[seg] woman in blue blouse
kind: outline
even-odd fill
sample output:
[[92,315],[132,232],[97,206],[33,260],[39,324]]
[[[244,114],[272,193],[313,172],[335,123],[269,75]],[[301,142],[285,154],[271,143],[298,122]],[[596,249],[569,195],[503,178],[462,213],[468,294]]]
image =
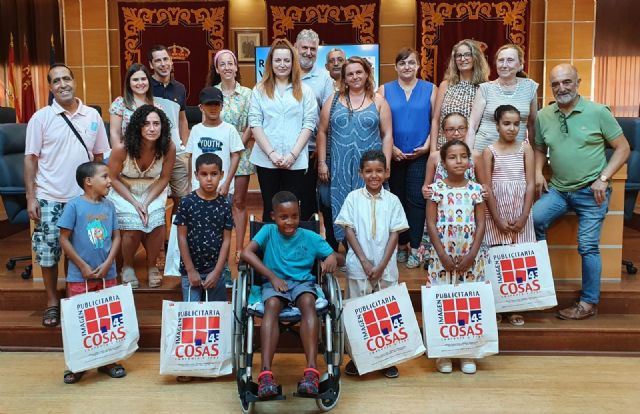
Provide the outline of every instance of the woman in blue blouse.
[[[425,219],[425,200],[421,192],[430,142],[429,137],[433,115],[432,110],[437,92],[437,87],[430,82],[417,79],[418,66],[417,53],[414,49],[406,47],[400,50],[395,59],[398,79],[382,85],[378,92],[386,98],[391,110],[394,142],[389,183],[391,191],[401,200],[409,225],[409,230],[400,234],[397,261],[406,261],[407,268],[417,268],[420,264],[417,253],[421,241]],[[410,255],[404,248],[408,242],[410,246]]]
[[[249,124],[256,142],[249,160],[255,165],[263,202],[263,221],[272,222],[271,214],[272,208],[271,198],[279,191],[291,191],[301,200],[303,177],[309,162],[307,145],[312,131],[316,128],[318,113],[316,100],[313,91],[301,82],[301,71],[298,60],[298,56],[290,42],[285,39],[276,39],[271,46],[265,65],[264,78],[253,88],[249,111]],[[310,217],[315,210],[315,206],[302,205],[301,217]]]

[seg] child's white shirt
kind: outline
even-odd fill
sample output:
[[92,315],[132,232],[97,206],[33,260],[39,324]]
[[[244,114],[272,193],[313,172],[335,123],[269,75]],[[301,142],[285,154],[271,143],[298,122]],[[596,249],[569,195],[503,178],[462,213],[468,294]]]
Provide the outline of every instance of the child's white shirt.
[[199,183],[194,176],[196,160],[202,153],[214,153],[222,159],[224,176],[220,182],[219,189],[227,180],[231,179],[229,190],[229,194],[234,194],[234,177],[230,177],[228,173],[230,166],[231,153],[238,152],[245,149],[239,134],[233,125],[223,121],[221,124],[215,127],[208,127],[200,123],[192,127],[186,148],[186,152],[191,154],[192,175],[191,178],[193,191],[199,188]]
[[[371,195],[365,187],[349,192],[335,221],[339,226],[352,228],[365,255],[375,267],[382,259],[389,237],[390,232],[401,231],[409,228],[406,216],[400,201],[397,196],[387,190],[383,189],[376,195]],[[366,279],[367,277],[359,260],[351,247],[346,256],[347,277],[353,279]],[[396,259],[396,248],[393,253],[383,273],[382,280],[393,282],[398,280],[399,274]]]

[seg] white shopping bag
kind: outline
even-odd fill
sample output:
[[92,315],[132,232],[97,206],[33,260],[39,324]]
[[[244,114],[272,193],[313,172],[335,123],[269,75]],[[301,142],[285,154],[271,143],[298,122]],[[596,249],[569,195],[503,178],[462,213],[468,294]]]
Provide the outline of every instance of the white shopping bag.
[[406,285],[402,283],[373,293],[362,297],[346,300],[343,309],[343,318],[345,330],[351,351],[351,356],[361,375],[370,372],[386,368],[403,362],[421,355],[425,350],[420,331]]
[[119,285],[94,292],[90,292],[61,300],[62,317],[61,322],[65,362],[68,368],[75,373],[121,361],[132,355],[138,348],[139,333],[138,324],[132,289],[130,285]]
[[556,306],[557,302],[547,245],[546,241],[535,242],[493,247],[489,249],[487,265],[485,270],[486,278],[492,282],[496,312],[509,312],[544,309]]
[[448,284],[444,285],[422,286],[423,325],[426,341],[428,358],[444,357],[449,358],[479,358],[498,353],[498,335],[493,294],[490,282],[476,282],[456,285]]
[[180,265],[180,253],[178,243],[178,235],[177,226],[173,222],[176,216],[172,216],[172,222],[167,248],[165,259],[164,276],[181,276],[179,269]]
[[225,302],[176,302],[163,300],[160,359],[160,374],[169,375],[207,377],[215,377],[232,373],[233,362],[233,324],[232,304]]

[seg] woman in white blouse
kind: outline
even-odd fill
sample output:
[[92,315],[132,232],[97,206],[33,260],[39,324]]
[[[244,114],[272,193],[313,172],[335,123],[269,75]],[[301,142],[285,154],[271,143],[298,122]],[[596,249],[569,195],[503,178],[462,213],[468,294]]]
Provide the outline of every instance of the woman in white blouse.
[[[291,43],[285,39],[276,39],[271,46],[265,65],[264,76],[252,91],[249,113],[249,122],[256,144],[249,160],[255,165],[263,201],[263,221],[270,222],[272,209],[271,198],[279,191],[290,191],[300,199],[302,192],[301,185],[304,181],[303,176],[309,165],[307,145],[309,138],[317,123],[317,104],[312,90],[301,82],[301,71],[297,56]],[[315,210],[315,206],[306,206],[302,205],[301,217],[310,217]]]

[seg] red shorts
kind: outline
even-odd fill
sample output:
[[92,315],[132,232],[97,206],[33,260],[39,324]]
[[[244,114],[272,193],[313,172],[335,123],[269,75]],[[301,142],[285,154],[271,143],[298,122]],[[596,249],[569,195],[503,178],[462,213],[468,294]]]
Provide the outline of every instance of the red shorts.
[[69,298],[76,295],[102,290],[103,288],[107,288],[112,287],[117,285],[117,277],[109,280],[105,280],[103,286],[103,280],[99,279],[92,279],[85,282],[67,282],[66,287],[66,297]]

